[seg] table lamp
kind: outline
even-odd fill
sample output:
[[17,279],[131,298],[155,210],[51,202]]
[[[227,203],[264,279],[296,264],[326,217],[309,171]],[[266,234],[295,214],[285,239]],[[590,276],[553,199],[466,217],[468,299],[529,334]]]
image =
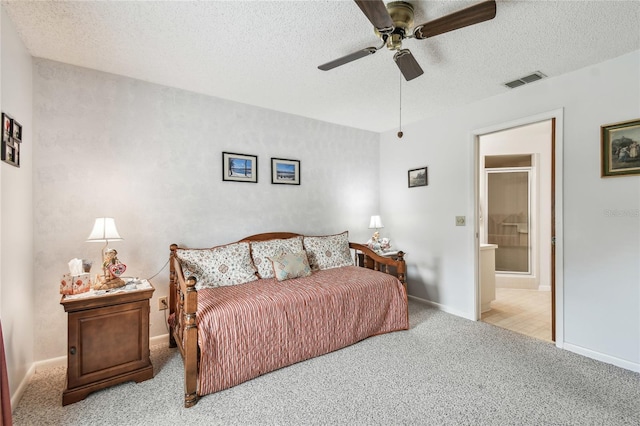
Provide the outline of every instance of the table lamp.
[[379,215],[373,215],[370,220],[369,229],[375,229],[375,231],[371,239],[372,242],[377,242],[379,238],[379,234],[378,229],[383,228],[384,226]]
[[116,257],[117,253],[114,249],[106,249],[110,241],[122,241],[123,239],[118,232],[113,218],[103,217],[96,219],[92,230],[86,242],[104,242],[105,244],[101,252],[101,257],[103,264],[103,275],[97,277],[95,287],[93,288],[102,289],[106,289],[119,287],[125,285],[124,281],[118,277],[127,267],[120,263]]

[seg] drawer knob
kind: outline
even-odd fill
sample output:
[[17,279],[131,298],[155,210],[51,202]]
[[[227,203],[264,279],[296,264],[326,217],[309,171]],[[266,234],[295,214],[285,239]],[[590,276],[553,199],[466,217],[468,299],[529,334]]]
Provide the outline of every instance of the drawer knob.
[[76,353],[76,347],[71,347],[70,349],[70,353],[71,355],[75,355]]

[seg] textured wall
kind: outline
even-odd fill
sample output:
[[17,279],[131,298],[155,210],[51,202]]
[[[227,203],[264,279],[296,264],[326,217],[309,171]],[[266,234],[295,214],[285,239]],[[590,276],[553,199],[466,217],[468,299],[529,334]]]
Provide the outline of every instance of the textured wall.
[[33,327],[35,323],[32,316],[34,295],[32,262],[33,254],[32,153],[32,59],[2,7],[1,12],[1,55],[2,71],[1,75],[2,91],[1,101],[2,111],[8,113],[23,126],[23,139],[21,150],[21,167],[17,168],[0,161],[1,199],[0,298],[0,308],[10,388],[13,396],[34,361]]
[[[640,371],[640,219],[640,177],[633,176],[604,179],[600,177],[600,125],[640,118],[640,50],[618,58],[563,75],[543,80],[479,102],[473,103],[405,127],[401,143],[392,131],[381,135],[380,161],[395,168],[381,167],[381,192],[389,195],[381,204],[386,223],[407,252],[409,292],[467,317],[472,317],[474,302],[474,270],[473,139],[473,131],[563,108],[564,112],[562,173],[563,195],[561,224],[564,234],[560,242],[564,257],[563,278],[564,345],[572,350]],[[429,187],[406,189],[406,169],[429,165]],[[455,215],[467,215],[467,227],[455,227]]]
[[[113,216],[124,241],[111,244],[128,267],[127,275],[149,277],[158,271],[168,259],[168,247],[172,243],[203,247],[230,242],[254,233],[285,230],[311,234],[332,233],[349,230],[352,240],[367,241],[369,216],[378,210],[379,134],[334,125],[42,59],[34,60],[34,120],[36,127],[34,142],[35,277],[36,293],[36,360],[64,355],[67,319],[59,302],[57,283],[69,259],[76,257],[92,258],[98,264],[101,244],[85,242],[95,217]],[[222,182],[222,151],[258,155],[258,184]],[[301,186],[270,184],[270,157],[301,160]],[[163,315],[157,311],[157,296],[167,295],[168,267],[152,281],[156,287],[151,313],[151,336],[166,334]]]

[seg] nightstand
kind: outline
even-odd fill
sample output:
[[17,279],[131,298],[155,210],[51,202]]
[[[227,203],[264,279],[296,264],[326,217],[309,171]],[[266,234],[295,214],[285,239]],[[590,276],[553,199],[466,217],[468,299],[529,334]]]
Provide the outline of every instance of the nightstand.
[[135,290],[114,289],[106,293],[92,291],[80,295],[63,296],[60,302],[68,314],[67,386],[63,393],[62,404],[66,405],[82,400],[90,393],[110,386],[128,381],[142,382],[153,377],[153,367],[150,360],[149,343],[149,301],[154,291],[153,286],[144,279]]

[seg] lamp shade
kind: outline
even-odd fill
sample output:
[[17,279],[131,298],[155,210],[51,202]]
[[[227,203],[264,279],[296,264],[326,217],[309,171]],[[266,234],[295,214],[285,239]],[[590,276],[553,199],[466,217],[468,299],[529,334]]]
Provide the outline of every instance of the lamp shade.
[[369,229],[376,229],[383,228],[384,226],[381,221],[381,219],[379,215],[373,215],[375,216],[371,216],[369,227]]
[[102,217],[104,218],[96,218],[93,228],[88,238],[87,237],[87,242],[100,242],[117,241],[124,240],[120,236],[115,225],[114,219],[112,218]]

